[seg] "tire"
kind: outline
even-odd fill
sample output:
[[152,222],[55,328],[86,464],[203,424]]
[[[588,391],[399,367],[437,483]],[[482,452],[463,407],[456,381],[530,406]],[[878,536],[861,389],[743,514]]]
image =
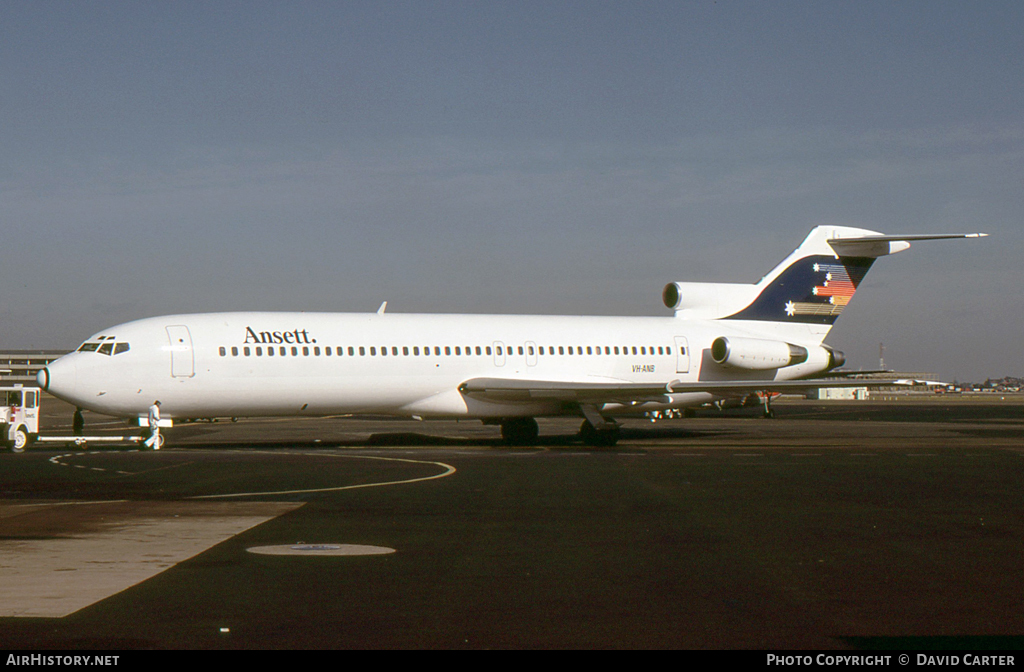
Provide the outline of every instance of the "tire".
[[501,423],[501,432],[503,440],[510,445],[532,445],[536,443],[539,432],[538,424],[535,419],[531,417],[507,420]]
[[10,442],[11,451],[15,453],[23,453],[30,443],[30,437],[24,426],[20,426],[15,431],[13,439]]
[[579,432],[579,436],[584,444],[596,447],[610,447],[615,446],[619,438],[620,429],[617,425],[609,429],[597,430],[588,420],[584,420]]

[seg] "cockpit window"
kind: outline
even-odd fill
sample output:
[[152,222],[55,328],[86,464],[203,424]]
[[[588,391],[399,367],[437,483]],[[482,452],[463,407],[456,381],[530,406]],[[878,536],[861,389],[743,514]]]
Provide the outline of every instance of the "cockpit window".
[[78,348],[78,352],[98,352],[107,355],[115,355],[130,351],[130,344],[126,342],[114,342],[114,337],[99,337],[101,342],[88,342],[84,343]]

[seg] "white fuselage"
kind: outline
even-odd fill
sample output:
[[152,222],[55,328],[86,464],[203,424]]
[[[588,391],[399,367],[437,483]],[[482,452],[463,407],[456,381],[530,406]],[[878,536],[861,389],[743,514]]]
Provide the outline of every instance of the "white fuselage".
[[[738,371],[716,365],[707,354],[715,337],[764,335],[765,323],[641,317],[236,312],[157,317],[117,325],[89,339],[83,348],[52,363],[39,379],[50,392],[84,409],[121,417],[144,416],[154,400],[161,400],[164,417],[177,418],[355,414],[493,419],[579,413],[561,401],[504,402],[471,398],[458,390],[464,380],[486,378],[617,384],[744,379],[781,380],[809,376],[829,368],[818,347],[805,363],[762,372]],[[599,410],[612,415],[699,404],[714,399],[710,393],[666,394],[662,400],[600,404]],[[786,336],[790,342],[818,346],[821,330],[796,325]]]

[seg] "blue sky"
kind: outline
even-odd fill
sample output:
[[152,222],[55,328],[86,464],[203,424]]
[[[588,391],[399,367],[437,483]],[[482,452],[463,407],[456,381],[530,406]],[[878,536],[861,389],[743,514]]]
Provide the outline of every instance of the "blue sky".
[[0,251],[0,348],[68,348],[110,324],[151,315],[235,309],[370,311],[387,299],[391,311],[662,315],[661,288],[669,281],[755,282],[818,224],[846,224],[892,233],[987,231],[984,241],[923,243],[878,263],[826,341],[847,353],[854,367],[874,368],[883,342],[887,365],[967,380],[1024,373],[1020,260],[1024,255],[1024,4],[1017,2],[295,2],[18,2],[0,1],[0,226],[6,240]]

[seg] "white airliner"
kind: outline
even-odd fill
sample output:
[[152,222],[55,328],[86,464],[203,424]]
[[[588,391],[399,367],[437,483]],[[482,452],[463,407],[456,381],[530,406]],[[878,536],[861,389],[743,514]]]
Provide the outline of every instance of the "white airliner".
[[673,282],[664,288],[663,301],[675,316],[643,317],[408,314],[375,313],[237,312],[154,317],[118,325],[98,333],[39,373],[40,387],[82,409],[125,418],[145,417],[149,406],[160,399],[163,417],[177,419],[260,416],[321,416],[341,414],[381,414],[420,418],[473,418],[500,426],[503,437],[511,443],[532,443],[537,437],[537,417],[582,416],[581,438],[592,444],[614,444],[619,433],[615,417],[696,406],[710,401],[815,387],[808,379],[842,365],[845,357],[822,342],[876,258],[907,249],[914,240],[981,237],[987,234],[889,236],[851,227],[819,226],[788,257],[755,284]]

